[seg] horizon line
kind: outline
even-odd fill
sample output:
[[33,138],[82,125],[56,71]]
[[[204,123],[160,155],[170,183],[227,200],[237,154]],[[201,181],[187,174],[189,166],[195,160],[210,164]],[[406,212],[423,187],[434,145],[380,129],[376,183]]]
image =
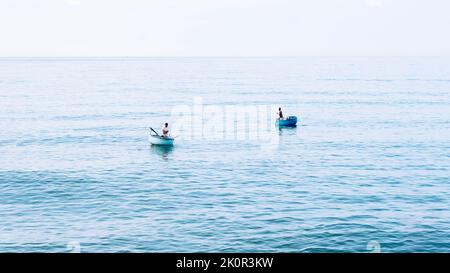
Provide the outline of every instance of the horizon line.
[[45,58],[49,59],[54,58],[117,58],[409,58],[413,57],[417,58],[430,57],[437,57],[446,58],[450,57],[450,55],[260,55],[262,56],[254,55],[256,56],[248,55],[167,55],[163,56],[151,55],[138,55],[134,56],[128,55],[114,55],[110,56],[104,55],[88,55],[84,56],[80,55],[74,56],[66,56],[61,55],[57,56],[0,56],[0,59],[14,59],[25,58],[29,59],[36,58]]

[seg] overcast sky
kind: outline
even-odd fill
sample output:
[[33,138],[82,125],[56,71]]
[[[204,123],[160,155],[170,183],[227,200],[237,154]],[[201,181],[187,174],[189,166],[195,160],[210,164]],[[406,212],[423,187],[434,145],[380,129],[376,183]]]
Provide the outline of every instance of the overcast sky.
[[450,56],[450,1],[446,0],[0,0],[0,56],[232,56],[393,56],[405,55],[410,56]]

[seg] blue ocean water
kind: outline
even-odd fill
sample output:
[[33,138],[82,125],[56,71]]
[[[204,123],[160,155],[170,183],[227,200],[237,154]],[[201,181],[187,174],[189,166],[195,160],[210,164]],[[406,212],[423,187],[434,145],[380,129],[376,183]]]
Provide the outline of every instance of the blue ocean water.
[[[80,58],[0,59],[0,252],[65,252],[78,243],[82,252],[212,252],[367,252],[379,247],[381,252],[450,252],[450,58]],[[191,104],[194,97],[201,97],[205,103],[217,105],[242,105],[279,104],[285,113],[300,116],[298,128],[280,130],[280,143],[275,148],[264,149],[247,141],[178,140],[174,148],[164,149],[150,146],[147,139],[149,126],[159,126],[170,118],[170,109],[181,104]]]

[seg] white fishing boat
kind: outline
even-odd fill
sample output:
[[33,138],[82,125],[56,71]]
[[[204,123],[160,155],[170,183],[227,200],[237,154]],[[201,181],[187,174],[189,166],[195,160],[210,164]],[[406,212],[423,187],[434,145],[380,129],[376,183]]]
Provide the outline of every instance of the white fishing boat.
[[174,138],[161,136],[155,135],[150,135],[149,138],[150,143],[153,145],[171,146],[173,146],[174,140]]
[[151,130],[154,134],[150,134],[149,137],[149,141],[152,145],[167,146],[173,146],[174,142],[174,138],[167,136],[162,136],[157,133],[153,128],[150,128]]

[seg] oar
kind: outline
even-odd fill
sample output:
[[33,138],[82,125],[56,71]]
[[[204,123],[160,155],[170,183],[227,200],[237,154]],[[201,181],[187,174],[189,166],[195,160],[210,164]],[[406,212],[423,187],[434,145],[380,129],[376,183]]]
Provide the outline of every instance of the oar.
[[151,131],[152,131],[158,136],[160,135],[151,127],[150,126]]

